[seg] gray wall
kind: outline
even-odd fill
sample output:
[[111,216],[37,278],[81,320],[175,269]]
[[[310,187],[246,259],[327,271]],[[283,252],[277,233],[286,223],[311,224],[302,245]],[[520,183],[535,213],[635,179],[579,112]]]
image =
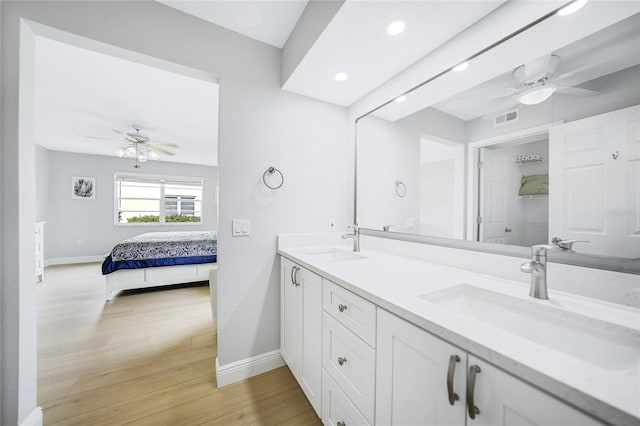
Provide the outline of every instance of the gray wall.
[[[163,231],[212,230],[217,229],[217,207],[215,201],[215,187],[217,183],[217,168],[211,167],[155,161],[146,162],[137,172],[132,168],[133,160],[121,158],[54,151],[49,151],[38,146],[36,152],[38,158],[38,152],[47,151],[49,162],[44,169],[48,172],[48,178],[43,178],[40,170],[36,168],[36,212],[46,211],[45,240],[45,259],[106,255],[116,243],[126,238],[145,232]],[[114,225],[114,173],[143,174],[204,178],[203,213],[203,225],[151,226],[147,225],[119,226]],[[70,190],[71,176],[83,176],[96,177],[96,200],[71,199]],[[39,205],[42,201],[46,202],[46,209]]]
[[[219,77],[220,91],[219,173],[220,187],[220,213],[218,273],[218,358],[222,365],[279,349],[279,261],[276,255],[277,233],[326,232],[329,218],[335,218],[337,229],[345,229],[350,208],[348,186],[353,179],[347,159],[353,151],[353,133],[348,133],[346,109],[280,90],[281,50],[180,12],[153,1],[124,1],[58,2],[2,1],[2,97],[1,101],[2,117],[0,169],[2,176],[2,424],[14,425],[23,421],[36,407],[36,315],[35,304],[33,223],[36,219],[35,200],[34,143],[27,124],[33,119],[33,111],[23,104],[34,96],[28,56],[20,67],[20,42],[30,42],[20,30],[21,18],[115,46],[208,72]],[[261,183],[262,173],[270,166],[278,167],[285,175],[285,185],[278,191],[265,191]],[[251,237],[231,238],[231,218],[251,219]]]
[[[36,192],[35,190],[36,202],[35,201],[36,212],[36,221],[47,221],[49,216],[49,190],[50,168],[51,161],[50,158],[50,150],[37,145],[35,153]],[[45,249],[45,257],[46,255],[46,247]]]

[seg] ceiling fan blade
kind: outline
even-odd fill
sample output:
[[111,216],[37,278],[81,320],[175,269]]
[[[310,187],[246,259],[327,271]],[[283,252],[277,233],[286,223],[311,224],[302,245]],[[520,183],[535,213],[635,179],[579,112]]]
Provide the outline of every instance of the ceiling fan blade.
[[126,133],[115,129],[112,129],[115,133],[121,136],[127,140],[128,141],[134,143],[137,141]]
[[160,147],[154,146],[152,146],[152,149],[155,151],[160,152],[167,155],[172,156],[176,154],[172,152]]
[[147,143],[151,146],[162,146],[175,148],[179,148],[179,146],[178,145],[174,143],[160,142],[149,142]]
[[99,140],[103,140],[114,141],[112,138],[108,138],[92,136],[88,135],[76,135],[83,138],[95,139]]
[[599,94],[599,92],[594,90],[584,89],[576,87],[558,87],[557,92],[563,94],[573,96],[594,96]]

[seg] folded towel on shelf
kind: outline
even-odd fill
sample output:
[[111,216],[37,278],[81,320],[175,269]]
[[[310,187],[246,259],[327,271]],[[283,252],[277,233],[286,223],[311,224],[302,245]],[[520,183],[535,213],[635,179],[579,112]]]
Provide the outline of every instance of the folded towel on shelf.
[[548,195],[549,191],[549,174],[542,174],[536,175],[522,176],[521,183],[518,195],[521,196]]

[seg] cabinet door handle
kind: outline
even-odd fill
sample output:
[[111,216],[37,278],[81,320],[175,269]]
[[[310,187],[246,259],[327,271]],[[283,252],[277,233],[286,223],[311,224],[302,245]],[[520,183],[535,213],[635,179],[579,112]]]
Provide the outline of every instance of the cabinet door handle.
[[347,310],[347,306],[343,304],[339,304],[338,308],[340,312],[345,312],[343,311]]
[[480,366],[475,365],[469,366],[469,371],[467,380],[467,398],[468,416],[473,420],[480,412],[479,408],[475,406],[474,401],[474,390],[476,378],[476,374],[481,372]]
[[291,268],[291,277],[290,275],[291,280],[291,284],[294,285],[295,285],[294,274],[294,272],[296,268],[297,267],[293,266]]
[[451,355],[449,359],[449,363],[447,375],[447,385],[448,397],[450,405],[454,405],[456,400],[460,400],[458,394],[454,392],[454,376],[456,364],[458,362],[460,362],[460,357],[457,355]]
[[338,421],[336,424],[336,426],[346,426],[346,423],[343,421]]
[[338,362],[340,366],[344,365],[347,361],[347,359],[343,357],[339,357],[338,360]]
[[294,280],[294,284],[297,286],[301,285],[300,284],[297,279],[298,275],[298,273],[300,269],[299,267],[295,267]]

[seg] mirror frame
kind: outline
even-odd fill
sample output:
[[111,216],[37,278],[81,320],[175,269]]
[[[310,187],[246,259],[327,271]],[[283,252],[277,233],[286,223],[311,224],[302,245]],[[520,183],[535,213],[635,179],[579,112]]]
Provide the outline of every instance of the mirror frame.
[[[432,245],[526,259],[531,256],[531,248],[523,246],[494,244],[468,240],[462,240],[405,233],[384,231],[367,228],[359,228],[362,235],[416,243]],[[605,270],[640,275],[640,257],[631,259],[576,253],[572,253],[550,250],[547,257],[550,262]],[[358,212],[358,122],[364,118],[392,103],[397,97],[408,94],[452,71],[456,64],[414,86],[355,119],[354,185],[354,218],[353,223],[357,224]],[[470,56],[459,63],[470,61],[548,19],[554,16],[558,11],[575,1],[571,0],[552,11],[513,32]]]

